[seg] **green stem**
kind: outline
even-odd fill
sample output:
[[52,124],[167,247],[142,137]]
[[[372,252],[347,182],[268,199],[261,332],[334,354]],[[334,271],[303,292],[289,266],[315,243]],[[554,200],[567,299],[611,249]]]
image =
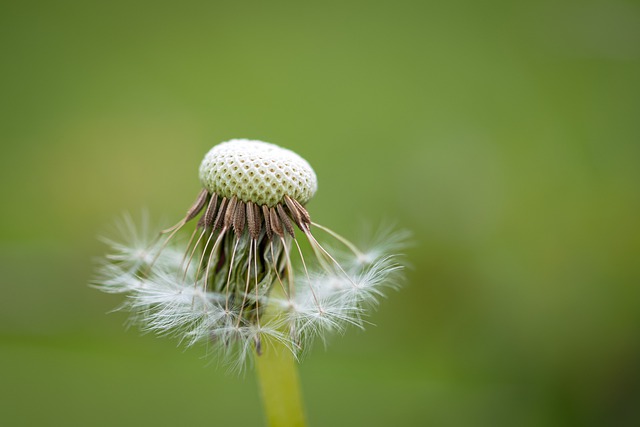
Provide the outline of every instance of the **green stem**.
[[274,340],[265,344],[261,355],[256,357],[256,365],[268,427],[302,427],[306,426],[297,369],[297,363],[289,349],[283,344]]

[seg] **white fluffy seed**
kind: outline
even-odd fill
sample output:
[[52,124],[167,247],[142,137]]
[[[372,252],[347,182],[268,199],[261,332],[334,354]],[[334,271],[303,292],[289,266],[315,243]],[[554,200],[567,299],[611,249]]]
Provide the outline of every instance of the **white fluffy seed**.
[[307,203],[317,189],[317,179],[315,173],[307,161],[295,153],[276,145],[256,140],[234,139],[214,146],[205,156],[201,164],[199,174],[202,185],[210,192],[229,198],[236,197],[241,200],[271,207],[283,202],[284,195],[288,196],[303,204]]

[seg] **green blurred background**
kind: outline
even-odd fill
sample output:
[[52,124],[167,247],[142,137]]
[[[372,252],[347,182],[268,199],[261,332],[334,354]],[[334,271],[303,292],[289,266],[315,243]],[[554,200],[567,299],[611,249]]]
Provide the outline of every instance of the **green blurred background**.
[[235,137],[258,138],[291,148],[310,161],[319,176],[319,191],[309,207],[314,219],[354,239],[360,223],[391,220],[414,233],[407,286],[390,296],[370,319],[377,326],[333,338],[326,350],[319,344],[300,367],[310,423],[314,426],[640,426],[640,4],[619,0],[514,2],[498,1],[224,2],[40,1],[4,1],[0,7],[0,142],[1,215],[0,226],[0,426],[89,426],[262,425],[261,406],[253,374],[227,375],[201,348],[184,350],[174,340],[143,336],[135,329],[125,330],[126,313],[105,314],[123,300],[88,288],[94,258],[106,251],[96,238],[119,213],[149,208],[153,218],[179,219],[198,192],[197,167],[211,145]]

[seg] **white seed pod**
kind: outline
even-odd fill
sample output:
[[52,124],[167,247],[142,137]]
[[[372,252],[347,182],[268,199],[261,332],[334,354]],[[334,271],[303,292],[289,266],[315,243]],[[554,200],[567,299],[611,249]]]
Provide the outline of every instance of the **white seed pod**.
[[199,175],[202,184],[210,193],[229,198],[236,197],[242,201],[273,207],[283,202],[284,196],[288,196],[305,205],[317,191],[317,179],[315,173],[307,161],[295,153],[276,145],[256,140],[234,139],[214,146],[205,156],[200,166]]
[[[343,331],[347,325],[363,326],[366,310],[382,296],[384,288],[397,286],[402,267],[393,255],[403,239],[387,233],[381,235],[381,242],[363,252],[348,240],[330,229],[312,221],[305,205],[317,190],[317,178],[309,163],[293,152],[265,142],[242,139],[234,139],[212,147],[200,165],[199,175],[203,186],[185,216],[174,225],[147,239],[140,237],[127,217],[122,235],[131,242],[107,241],[113,251],[104,259],[95,284],[108,293],[128,293],[126,307],[134,312],[134,320],[141,323],[144,329],[161,335],[176,334],[188,345],[207,340],[234,366],[242,366],[249,355],[261,355],[263,350],[277,343],[298,356],[317,335],[323,338],[331,331]],[[196,223],[186,246],[173,238],[192,221]],[[316,232],[324,233],[339,244],[338,248],[324,247],[315,236]],[[299,238],[305,238],[308,245],[299,245]],[[303,268],[295,272],[296,260]]]

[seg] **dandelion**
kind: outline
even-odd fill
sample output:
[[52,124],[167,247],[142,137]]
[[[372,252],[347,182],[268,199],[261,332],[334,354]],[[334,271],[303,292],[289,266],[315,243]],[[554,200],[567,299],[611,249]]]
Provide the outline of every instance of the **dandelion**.
[[[127,215],[118,228],[125,241],[105,240],[113,251],[103,259],[96,284],[105,292],[128,294],[124,307],[134,312],[134,321],[139,322],[144,330],[164,335],[176,335],[189,346],[204,340],[234,367],[243,367],[246,361],[256,361],[262,382],[265,403],[272,425],[301,425],[303,419],[295,371],[290,366],[317,336],[324,341],[329,332],[341,332],[350,325],[362,328],[366,309],[377,302],[386,288],[398,286],[402,268],[393,252],[400,250],[406,234],[383,232],[368,250],[363,250],[334,231],[313,221],[305,206],[317,190],[316,174],[308,163],[292,151],[262,141],[236,139],[213,146],[200,165],[199,175],[203,188],[186,214],[177,224],[160,232],[153,240],[148,240],[148,220],[144,220],[141,234]],[[196,223],[185,245],[178,237],[190,223]],[[330,246],[317,240],[316,234],[333,241]],[[283,410],[287,421],[277,420]],[[275,390],[283,384],[291,390]]]

